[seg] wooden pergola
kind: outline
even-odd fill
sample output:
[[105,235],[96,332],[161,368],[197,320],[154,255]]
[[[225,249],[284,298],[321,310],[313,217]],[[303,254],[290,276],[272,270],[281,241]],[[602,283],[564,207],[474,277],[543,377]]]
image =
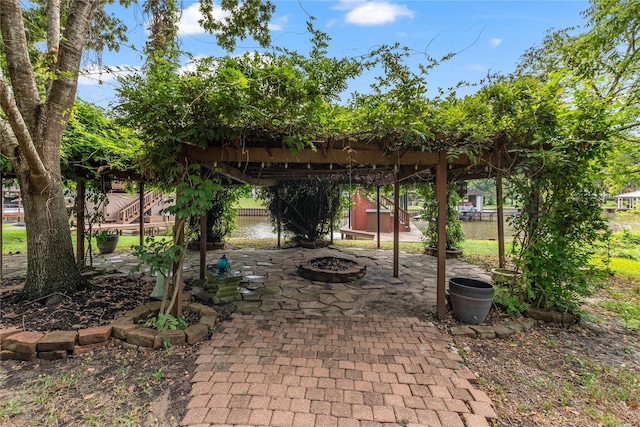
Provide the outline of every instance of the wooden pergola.
[[[489,177],[491,171],[499,170],[507,163],[504,156],[498,152],[490,153],[474,164],[465,156],[451,157],[445,148],[436,151],[406,150],[399,149],[384,141],[356,142],[349,139],[317,141],[315,147],[292,151],[281,142],[273,140],[258,140],[248,145],[246,141],[204,148],[190,144],[183,144],[182,157],[191,162],[199,163],[221,177],[227,178],[238,183],[256,186],[276,186],[282,181],[316,180],[346,184],[358,184],[368,186],[394,185],[394,210],[393,277],[399,277],[399,187],[401,183],[412,183],[433,180],[436,184],[436,200],[438,204],[437,300],[436,312],[439,319],[445,317],[446,225],[446,204],[448,182],[453,179],[459,180]],[[502,194],[502,179],[494,173],[498,200],[497,217],[500,267],[504,267],[505,260]],[[77,224],[84,224],[84,184],[80,181],[77,190]],[[200,246],[200,273],[203,278],[206,265],[206,232],[202,232]],[[84,262],[84,229],[79,227],[77,235],[77,258],[79,263]],[[142,178],[123,174],[120,178],[139,181],[140,185],[140,209],[143,209],[144,182]],[[144,223],[140,222],[140,244],[143,245]],[[2,274],[2,255],[0,250],[0,278]],[[201,227],[206,227],[206,221],[201,221]],[[3,207],[0,203],[0,216]]]
[[[438,318],[445,318],[446,224],[447,186],[450,179],[461,180],[488,177],[491,171],[499,170],[506,162],[501,153],[490,153],[474,164],[465,156],[451,157],[445,148],[434,151],[403,150],[386,141],[357,142],[346,138],[314,142],[315,147],[294,151],[289,149],[280,141],[271,140],[245,141],[204,148],[189,144],[183,146],[183,157],[191,162],[196,162],[222,176],[236,182],[256,186],[277,186],[281,181],[310,180],[330,181],[335,183],[368,185],[369,186],[394,185],[394,210],[393,278],[399,276],[399,184],[434,180],[436,184],[436,198],[438,205],[437,303],[436,310]],[[496,179],[498,205],[497,214],[500,267],[504,267],[504,237],[501,177],[493,174]],[[206,233],[202,232],[200,275],[204,277]]]

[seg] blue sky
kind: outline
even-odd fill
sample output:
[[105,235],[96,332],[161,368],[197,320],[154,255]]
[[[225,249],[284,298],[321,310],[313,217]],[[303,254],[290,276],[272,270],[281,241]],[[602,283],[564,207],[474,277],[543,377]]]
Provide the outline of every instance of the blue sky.
[[[521,55],[530,47],[540,43],[548,30],[584,25],[580,12],[588,7],[588,2],[575,0],[521,1],[506,0],[500,1],[348,0],[295,1],[275,0],[276,11],[270,25],[273,44],[306,53],[309,49],[309,36],[305,29],[308,15],[315,16],[315,27],[331,36],[329,54],[338,57],[358,57],[384,44],[400,43],[416,52],[408,62],[413,66],[424,61],[424,53],[439,58],[450,52],[458,52],[455,57],[431,72],[428,78],[429,92],[434,95],[438,87],[450,87],[460,81],[477,82],[489,72],[509,73],[513,71]],[[113,5],[111,10],[129,26],[129,40],[118,53],[104,52],[101,65],[117,70],[140,67],[144,59],[141,53],[146,38],[145,19],[139,5],[124,9]],[[215,38],[200,29],[197,22],[200,17],[197,0],[184,0],[182,18],[179,25],[182,48],[196,56],[218,56],[226,53],[216,46]],[[82,99],[107,107],[115,102],[113,74],[96,66],[95,55],[87,55],[84,62],[86,73],[79,81],[78,94]],[[351,83],[350,89],[366,93],[373,77],[369,74]],[[258,50],[255,41],[239,42],[237,52]]]

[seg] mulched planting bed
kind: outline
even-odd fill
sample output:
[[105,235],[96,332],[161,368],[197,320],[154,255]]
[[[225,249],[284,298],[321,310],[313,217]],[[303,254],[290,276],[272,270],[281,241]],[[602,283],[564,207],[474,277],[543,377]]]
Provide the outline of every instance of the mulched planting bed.
[[139,275],[131,276],[118,273],[96,275],[91,278],[85,287],[71,296],[63,294],[54,294],[36,301],[25,301],[20,294],[24,281],[20,279],[3,279],[1,289],[11,289],[5,292],[0,293],[0,327],[16,326],[28,331],[73,330],[90,327],[106,325],[118,317],[142,304],[153,301],[149,297],[155,284]]
[[[149,352],[127,351],[113,347],[99,348],[81,356],[71,356],[61,361],[36,360],[28,362],[10,360],[0,363],[0,426],[46,426],[145,425],[178,426],[184,416],[190,398],[191,378],[194,374],[196,353],[202,344]],[[18,278],[3,279],[0,285],[0,328],[15,326],[30,331],[73,330],[110,324],[115,319],[142,304],[154,301],[149,298],[154,285],[150,277],[139,275],[126,275],[116,272],[90,276],[87,286],[71,296],[56,294],[38,301],[24,301],[19,294],[25,280]]]

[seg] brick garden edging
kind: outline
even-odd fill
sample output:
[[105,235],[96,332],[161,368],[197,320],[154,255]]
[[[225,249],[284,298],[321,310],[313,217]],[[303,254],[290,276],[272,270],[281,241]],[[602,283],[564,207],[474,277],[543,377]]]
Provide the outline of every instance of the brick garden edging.
[[199,323],[190,326],[184,330],[159,331],[154,329],[139,326],[139,322],[147,319],[148,315],[159,310],[161,302],[153,302],[135,308],[114,321],[110,325],[93,327],[74,331],[54,331],[46,332],[24,331],[16,327],[0,329],[0,360],[16,360],[31,361],[37,358],[45,360],[56,360],[65,359],[70,355],[77,356],[101,347],[113,346],[130,350],[147,351],[163,348],[166,342],[172,346],[192,345],[204,340],[213,329],[217,320],[217,313],[215,309],[200,303],[191,303],[185,308],[199,316]]

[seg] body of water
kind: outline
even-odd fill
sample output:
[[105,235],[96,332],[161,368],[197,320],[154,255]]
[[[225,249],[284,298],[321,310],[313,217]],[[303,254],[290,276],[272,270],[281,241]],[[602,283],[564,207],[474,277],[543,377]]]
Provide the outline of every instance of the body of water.
[[[277,238],[277,234],[273,229],[268,217],[249,217],[243,216],[237,218],[238,228],[233,232],[231,237],[244,238]],[[462,225],[465,238],[469,240],[497,240],[497,220],[489,221],[484,221],[463,221]],[[626,230],[636,231],[640,230],[640,217],[624,214],[605,213],[604,216],[608,219],[611,230],[615,232]],[[505,225],[505,236],[508,240],[514,235],[507,221]],[[422,230],[427,224],[421,221],[414,221],[413,225]],[[334,239],[340,239],[340,232],[334,233]]]

